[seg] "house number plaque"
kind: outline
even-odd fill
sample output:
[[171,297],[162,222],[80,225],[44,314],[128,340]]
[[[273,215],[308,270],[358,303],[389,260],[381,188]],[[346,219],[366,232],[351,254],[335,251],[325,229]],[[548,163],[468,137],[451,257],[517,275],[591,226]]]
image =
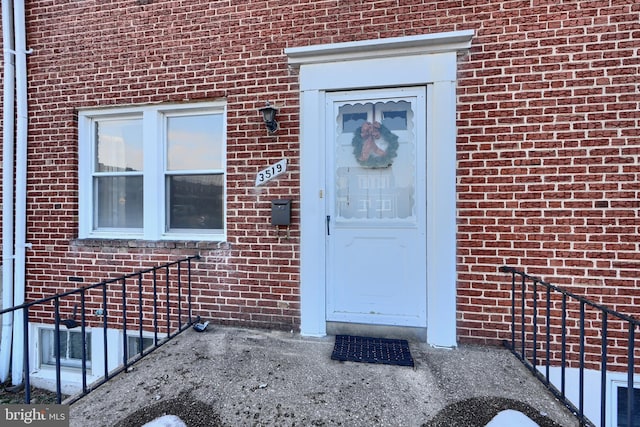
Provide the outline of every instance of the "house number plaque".
[[286,173],[287,159],[282,159],[276,163],[262,170],[257,173],[256,178],[255,185],[258,186],[262,185],[285,172]]

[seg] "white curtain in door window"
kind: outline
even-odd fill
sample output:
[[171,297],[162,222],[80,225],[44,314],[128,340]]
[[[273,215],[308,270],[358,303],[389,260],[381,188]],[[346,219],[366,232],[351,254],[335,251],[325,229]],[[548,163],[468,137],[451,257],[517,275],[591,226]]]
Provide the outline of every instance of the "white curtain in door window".
[[335,201],[337,220],[394,220],[411,221],[415,220],[415,185],[416,175],[415,152],[415,135],[413,131],[413,111],[408,101],[385,101],[347,104],[340,107],[336,125],[336,184]]

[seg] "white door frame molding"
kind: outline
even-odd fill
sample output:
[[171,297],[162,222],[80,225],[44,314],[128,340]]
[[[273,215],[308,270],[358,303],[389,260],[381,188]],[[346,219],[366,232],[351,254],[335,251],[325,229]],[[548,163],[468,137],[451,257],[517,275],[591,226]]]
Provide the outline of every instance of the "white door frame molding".
[[457,52],[470,49],[473,30],[455,32],[284,49],[291,66],[300,67],[300,113],[301,239],[300,243],[301,257],[301,334],[312,336],[326,336],[325,249],[326,218],[325,213],[325,122],[325,95],[327,91],[423,85],[427,88],[427,260],[427,342],[433,346],[456,347],[456,125],[456,100]]

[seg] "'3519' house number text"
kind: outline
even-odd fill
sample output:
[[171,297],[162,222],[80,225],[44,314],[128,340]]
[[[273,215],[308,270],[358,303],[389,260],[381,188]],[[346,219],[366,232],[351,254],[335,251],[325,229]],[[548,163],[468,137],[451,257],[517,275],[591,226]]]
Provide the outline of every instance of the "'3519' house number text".
[[276,163],[258,172],[256,178],[255,185],[258,186],[262,185],[279,175],[280,175],[286,171],[287,161],[286,159],[282,159]]

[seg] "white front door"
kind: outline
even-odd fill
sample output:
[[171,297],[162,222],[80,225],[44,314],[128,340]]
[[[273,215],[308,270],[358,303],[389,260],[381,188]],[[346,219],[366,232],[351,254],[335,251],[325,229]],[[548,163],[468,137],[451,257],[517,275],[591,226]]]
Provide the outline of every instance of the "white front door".
[[425,328],[427,324],[426,215],[426,91],[424,87],[396,89],[340,92],[327,93],[327,124],[326,247],[326,320],[332,322],[340,322],[419,327]]

